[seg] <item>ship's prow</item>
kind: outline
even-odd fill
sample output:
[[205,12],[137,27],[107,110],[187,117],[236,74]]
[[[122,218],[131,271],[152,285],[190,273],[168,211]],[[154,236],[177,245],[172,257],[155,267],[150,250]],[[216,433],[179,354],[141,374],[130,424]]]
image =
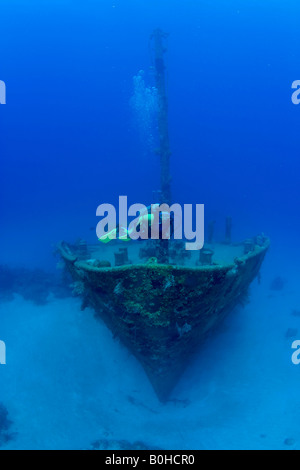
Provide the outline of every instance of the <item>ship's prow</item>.
[[[82,243],[74,247],[61,242],[59,251],[73,279],[74,291],[83,298],[83,307],[90,306],[112,331],[141,363],[159,399],[163,402],[167,400],[190,360],[210,331],[220,323],[228,312],[246,299],[251,282],[257,277],[269,246],[269,241],[264,235],[236,245],[214,244],[203,250],[202,258],[198,253],[186,258],[184,251],[174,250],[174,257],[182,256],[180,264],[161,265],[154,256],[147,259],[147,249],[151,255],[151,246],[143,249],[143,244],[133,242],[125,248],[115,245],[92,247],[86,246]],[[139,252],[139,262],[135,259]]]

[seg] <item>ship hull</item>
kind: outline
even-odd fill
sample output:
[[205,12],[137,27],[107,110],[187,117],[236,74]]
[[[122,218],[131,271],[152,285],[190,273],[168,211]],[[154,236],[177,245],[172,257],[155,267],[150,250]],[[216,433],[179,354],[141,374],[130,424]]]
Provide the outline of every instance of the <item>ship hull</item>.
[[83,300],[83,307],[92,307],[98,317],[104,321],[109,329],[113,332],[141,363],[159,399],[163,402],[167,401],[172,391],[188,364],[190,359],[213,328],[220,324],[226,315],[247,298],[249,286],[258,275],[270,242],[265,240],[263,246],[256,246],[252,252],[234,260],[233,264],[212,266],[186,267],[152,264],[131,265],[111,268],[98,268],[84,261],[79,261],[75,253],[64,243],[59,245],[59,250]]

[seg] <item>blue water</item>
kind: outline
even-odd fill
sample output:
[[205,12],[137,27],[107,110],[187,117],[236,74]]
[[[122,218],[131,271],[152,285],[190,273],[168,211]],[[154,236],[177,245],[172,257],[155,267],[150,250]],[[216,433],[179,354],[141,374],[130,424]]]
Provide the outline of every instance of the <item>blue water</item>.
[[[115,361],[109,360],[117,378],[123,356],[103,326],[80,317],[80,306],[74,299],[52,300],[45,306],[38,307],[18,296],[0,304],[0,340],[6,340],[12,365],[0,366],[0,400],[7,409],[12,423],[10,432],[15,435],[4,448],[86,448],[96,439],[148,440],[149,446],[177,448],[300,448],[296,387],[299,371],[290,361],[290,344],[285,337],[287,328],[300,329],[299,319],[290,313],[300,308],[299,293],[299,137],[300,108],[291,103],[292,81],[300,79],[299,2],[266,1],[152,0],[49,0],[39,1],[1,0],[1,44],[0,77],[7,86],[7,104],[0,107],[0,156],[1,265],[55,272],[57,260],[53,258],[54,245],[61,239],[73,241],[80,237],[95,243],[96,207],[103,203],[116,203],[119,195],[127,195],[131,202],[151,203],[152,190],[159,188],[159,167],[157,159],[140,137],[137,119],[130,104],[134,90],[133,78],[143,69],[149,86],[154,86],[149,38],[156,26],[170,33],[167,43],[167,87],[169,102],[173,197],[179,203],[205,203],[207,220],[217,220],[217,233],[222,236],[225,216],[232,215],[235,240],[262,232],[271,237],[272,247],[263,269],[261,286],[254,285],[251,302],[239,316],[230,318],[224,332],[224,354],[217,355],[212,367],[212,354],[220,345],[208,345],[177,389],[178,397],[191,399],[191,408],[163,408],[156,401],[138,365],[130,357],[123,392],[111,378],[106,393],[97,377],[98,364],[93,358],[104,354],[94,333],[97,327]],[[139,426],[128,418],[133,412],[125,398],[136,388],[140,389],[138,401],[155,408],[156,414],[138,408]],[[270,292],[269,286],[276,274],[286,281],[283,292]],[[170,423],[182,423],[184,436],[172,432],[168,439],[164,438]],[[66,343],[55,355],[55,368],[49,357],[57,340]],[[88,366],[77,351],[74,358],[70,352],[80,343]],[[48,434],[44,425],[56,409]],[[153,431],[152,440],[145,430],[150,421]],[[45,397],[41,382],[50,391]],[[252,401],[255,394],[259,397],[257,405]],[[40,353],[41,363],[34,360]],[[113,423],[107,431],[105,423]]]

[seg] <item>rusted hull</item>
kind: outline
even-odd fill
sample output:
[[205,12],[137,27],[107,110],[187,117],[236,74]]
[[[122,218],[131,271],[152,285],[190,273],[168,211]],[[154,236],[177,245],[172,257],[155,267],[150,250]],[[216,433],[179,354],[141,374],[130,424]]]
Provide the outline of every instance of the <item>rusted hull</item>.
[[65,243],[60,244],[59,250],[78,288],[78,293],[83,297],[83,305],[92,307],[96,313],[141,363],[157,395],[162,402],[166,401],[187,365],[191,356],[199,347],[209,332],[221,322],[226,314],[246,298],[250,284],[258,275],[269,245],[267,239],[262,246],[258,246],[249,254],[235,260],[234,264],[225,266],[209,266],[192,268],[160,265],[134,265],[115,268],[96,268],[85,262],[79,261]]

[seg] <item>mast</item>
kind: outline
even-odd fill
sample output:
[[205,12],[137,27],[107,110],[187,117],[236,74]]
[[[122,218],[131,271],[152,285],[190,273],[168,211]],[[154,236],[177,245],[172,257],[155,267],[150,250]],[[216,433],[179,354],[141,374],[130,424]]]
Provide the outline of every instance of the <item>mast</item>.
[[[170,164],[170,156],[171,156],[169,135],[168,122],[168,103],[166,91],[165,67],[164,56],[166,49],[164,45],[164,40],[169,36],[160,29],[156,29],[153,33],[152,38],[154,41],[155,65],[156,85],[158,96],[158,121],[159,143],[159,148],[158,153],[160,157],[161,175],[161,181],[160,202],[161,204],[165,203],[171,206],[171,187]],[[169,240],[159,240],[157,244],[157,257],[159,263],[169,263]]]
[[168,125],[168,103],[166,91],[165,69],[164,56],[166,49],[164,45],[164,39],[169,36],[160,29],[156,29],[151,37],[154,39],[155,62],[156,82],[156,86],[158,93],[158,114],[159,146],[159,151],[161,166],[161,203],[165,203],[171,205],[171,188],[170,165],[170,156],[171,156]]

